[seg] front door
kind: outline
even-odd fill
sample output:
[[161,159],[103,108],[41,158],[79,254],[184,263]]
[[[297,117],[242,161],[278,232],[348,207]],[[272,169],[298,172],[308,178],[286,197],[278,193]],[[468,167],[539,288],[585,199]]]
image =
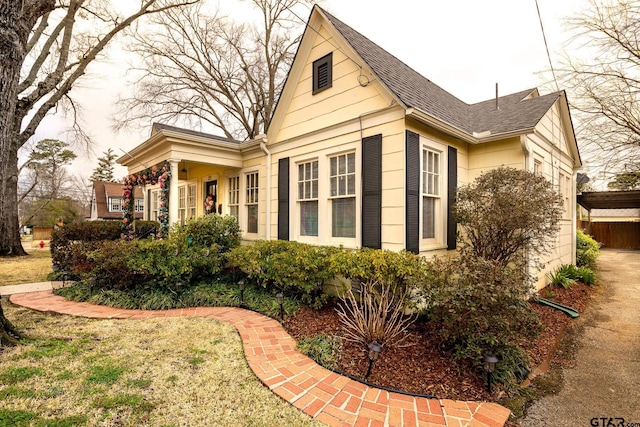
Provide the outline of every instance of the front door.
[[216,210],[218,199],[218,184],[217,180],[213,180],[205,183],[205,202],[204,204],[205,214],[216,213],[217,209]]

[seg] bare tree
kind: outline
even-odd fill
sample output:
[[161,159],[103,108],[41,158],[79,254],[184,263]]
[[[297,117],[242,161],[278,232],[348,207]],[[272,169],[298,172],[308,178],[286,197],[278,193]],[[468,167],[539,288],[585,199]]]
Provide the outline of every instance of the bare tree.
[[118,122],[118,128],[135,122],[155,120],[173,123],[180,121],[200,127],[204,126],[216,128],[227,137],[243,140],[266,132],[300,38],[301,21],[294,10],[312,2],[308,0],[250,0],[260,13],[260,24],[234,22],[218,12],[208,12],[203,4],[173,10],[169,13],[155,16],[153,32],[145,31],[136,33],[137,44],[131,49],[144,58],[144,67],[137,69],[142,75],[137,84],[136,94],[125,100]]
[[557,73],[570,94],[570,99],[577,125],[583,156],[589,159],[591,167],[604,173],[605,177],[624,171],[640,171],[640,63],[640,1],[629,0],[611,1],[590,0],[588,7],[579,15],[569,20],[569,24],[576,34],[569,43],[564,61]]
[[196,3],[200,0],[143,0],[112,5],[109,0],[0,0],[0,107],[0,255],[25,255],[19,237],[17,203],[18,151],[35,132],[45,116],[54,109],[67,107],[72,114],[76,113],[76,106],[70,96],[71,89],[87,71],[88,66],[105,54],[105,49],[116,36],[143,16],[151,16],[182,6]]

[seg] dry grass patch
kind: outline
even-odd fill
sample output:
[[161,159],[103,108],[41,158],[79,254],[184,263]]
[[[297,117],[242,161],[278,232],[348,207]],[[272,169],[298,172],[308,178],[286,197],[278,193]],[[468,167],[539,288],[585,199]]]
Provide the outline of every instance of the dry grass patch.
[[260,383],[246,363],[238,334],[232,326],[204,318],[173,318],[146,320],[94,320],[38,313],[3,302],[3,306],[8,318],[32,339],[21,346],[1,350],[0,359],[0,425],[62,425],[163,426],[194,425],[229,426],[321,425],[275,395]]
[[16,257],[0,258],[0,286],[42,282],[47,280],[47,275],[52,271],[51,252],[47,249],[30,249],[25,243],[25,248],[30,256],[22,257]]

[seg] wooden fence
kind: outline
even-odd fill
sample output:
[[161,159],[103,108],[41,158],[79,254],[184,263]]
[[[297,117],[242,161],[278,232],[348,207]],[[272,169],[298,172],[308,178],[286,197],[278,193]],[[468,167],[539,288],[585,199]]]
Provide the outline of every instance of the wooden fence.
[[627,249],[640,249],[640,222],[596,222],[578,221],[578,226],[592,236],[606,248]]
[[33,227],[33,240],[34,242],[38,242],[42,240],[50,240],[53,231],[53,227]]

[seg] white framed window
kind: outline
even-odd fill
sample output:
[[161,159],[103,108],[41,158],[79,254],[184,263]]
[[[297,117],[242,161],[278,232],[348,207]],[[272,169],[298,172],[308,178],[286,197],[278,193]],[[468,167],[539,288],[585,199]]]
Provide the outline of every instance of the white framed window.
[[318,197],[319,183],[318,160],[315,160],[298,164],[298,199],[300,223],[300,235],[305,236],[318,236]]
[[329,199],[331,207],[331,236],[341,238],[356,238],[356,165],[355,152],[329,157]]
[[110,203],[109,204],[109,211],[112,212],[122,212],[123,210],[122,206],[123,200],[122,198],[109,198]]
[[238,176],[228,178],[228,195],[229,199],[228,200],[229,214],[239,220],[239,207],[240,185],[240,177]]
[[570,211],[571,207],[570,200],[570,196],[571,192],[570,187],[570,178],[566,175],[561,172],[560,171],[559,176],[558,184],[560,194],[561,194],[563,205],[563,218],[570,218]]
[[436,228],[437,226],[441,194],[441,153],[430,148],[424,147],[422,153],[422,239],[434,239],[436,236]]
[[257,171],[255,172],[247,173],[245,177],[246,181],[246,196],[245,203],[247,216],[246,233],[258,233],[258,212],[259,190],[259,175]]
[[544,173],[543,166],[543,159],[537,155],[534,158],[533,166],[533,170],[534,174],[538,175],[542,175]]
[[180,225],[184,225],[186,221],[186,186],[183,185],[178,187],[178,218]]
[[197,183],[190,183],[187,187],[187,218],[190,219],[197,217]]
[[134,210],[136,213],[140,213],[144,212],[144,199],[140,198],[136,198],[134,201]]
[[150,194],[151,194],[151,199],[150,220],[157,221],[158,221],[158,217],[159,197],[160,191],[158,190],[152,190]]

